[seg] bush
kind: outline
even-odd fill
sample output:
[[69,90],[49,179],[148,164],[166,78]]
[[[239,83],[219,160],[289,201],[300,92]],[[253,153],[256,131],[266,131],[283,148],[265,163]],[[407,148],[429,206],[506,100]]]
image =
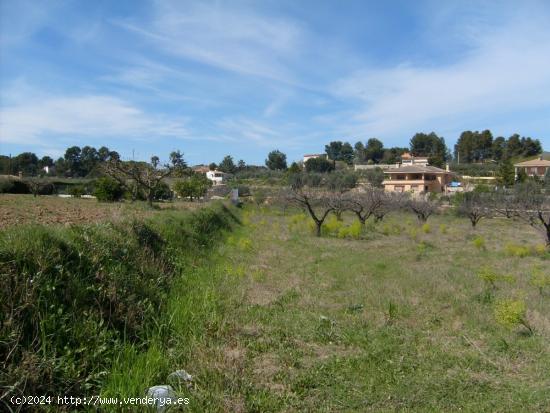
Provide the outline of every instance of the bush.
[[99,179],[95,182],[95,186],[94,195],[99,201],[104,202],[112,202],[119,201],[123,197],[124,193],[124,189],[120,183],[113,179],[108,177],[104,177]]
[[179,181],[174,184],[174,190],[180,197],[184,198],[188,198],[192,201],[194,199],[198,199],[205,196],[208,190],[212,183],[205,175],[196,174],[186,179]]
[[71,185],[68,190],[68,194],[76,198],[80,198],[81,196],[85,194],[85,189],[83,185]]
[[494,289],[498,288],[496,284],[498,281],[503,281],[512,283],[515,282],[515,277],[512,275],[501,275],[491,268],[486,265],[479,270],[477,274],[479,278],[483,280],[486,284],[490,286]]
[[431,232],[431,228],[430,224],[426,223],[422,225],[422,231],[426,234],[430,233]]
[[548,253],[548,249],[545,244],[529,245],[507,244],[504,248],[504,252],[508,255],[512,257],[517,257],[521,258],[533,256],[544,256]]
[[478,249],[480,250],[483,249],[484,251],[485,247],[485,240],[484,238],[480,236],[476,236],[472,241],[473,245]]
[[338,234],[337,233],[338,238],[347,238],[360,239],[362,235],[363,231],[363,227],[361,223],[358,221],[354,221],[351,225],[347,226],[344,226],[339,229]]
[[496,321],[500,324],[511,329],[519,325],[522,325],[528,329],[531,334],[533,331],[526,319],[526,309],[525,302],[522,300],[502,299],[496,303],[494,313]]
[[322,228],[325,235],[337,235],[339,231],[343,226],[344,225],[342,221],[338,220],[338,219],[335,215],[331,215],[324,223]]
[[20,180],[16,179],[8,179],[0,178],[0,193],[23,194],[27,194],[31,193],[30,189],[26,183]]
[[264,204],[267,199],[267,193],[264,189],[258,188],[253,191],[253,198],[255,203],[259,206]]
[[160,182],[154,192],[153,197],[154,200],[168,200],[172,199],[172,192],[169,186],[164,182]]
[[238,185],[240,186],[237,186],[239,196],[242,197],[246,197],[251,195],[250,189],[248,186],[242,185]]
[[544,290],[546,287],[550,287],[550,274],[545,273],[543,270],[536,268],[538,269],[534,269],[531,276],[530,283],[532,285],[538,289],[540,294],[542,295]]
[[505,247],[506,254],[511,256],[520,257],[525,257],[529,255],[529,248],[524,246],[512,244],[507,244]]

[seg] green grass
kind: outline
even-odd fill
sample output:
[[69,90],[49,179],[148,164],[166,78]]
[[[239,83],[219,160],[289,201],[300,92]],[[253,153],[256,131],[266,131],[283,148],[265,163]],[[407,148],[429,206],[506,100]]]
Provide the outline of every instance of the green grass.
[[[430,217],[431,228],[445,227],[445,231],[425,231],[408,216],[394,216],[370,227],[368,239],[341,239],[335,234],[316,239],[301,219],[265,209],[244,211],[243,226],[226,245],[218,248],[207,265],[198,269],[173,290],[170,300],[171,318],[169,342],[142,354],[125,353],[104,391],[112,395],[124,391],[140,393],[148,385],[161,384],[170,371],[182,367],[195,377],[193,388],[181,390],[191,401],[185,410],[196,412],[239,411],[259,412],[298,411],[330,412],[335,411],[398,411],[545,412],[550,406],[548,395],[550,355],[549,294],[541,294],[531,280],[532,268],[550,268],[548,253],[518,257],[505,252],[508,243],[534,246],[538,236],[529,228],[508,220],[486,220],[474,232],[467,221],[448,215]],[[519,325],[509,328],[495,320],[495,304],[505,299],[522,299],[526,304],[526,316],[534,334]],[[489,288],[477,274],[484,265],[516,280],[499,284],[497,289]],[[485,239],[485,248],[478,248],[470,241],[478,237]],[[352,216],[345,216],[345,225],[353,224]]]
[[[218,245],[200,237],[211,221],[198,219],[191,228],[206,254],[182,254],[186,242],[178,242],[179,223],[168,215],[154,227],[174,244],[172,260],[176,273],[161,307],[148,323],[146,344],[127,342],[120,346],[102,382],[101,396],[141,397],[149,386],[166,383],[168,373],[181,368],[193,375],[193,384],[176,390],[191,403],[182,411],[199,412],[336,412],[442,412],[547,412],[550,407],[548,392],[550,381],[550,297],[544,276],[550,267],[550,254],[537,247],[543,240],[531,228],[510,220],[496,219],[484,220],[474,231],[468,221],[450,214],[429,217],[429,231],[409,215],[390,215],[377,224],[370,222],[359,236],[339,236],[341,228],[352,228],[354,217],[346,214],[340,226],[324,231],[324,237],[314,237],[306,219],[291,210],[286,215],[275,209],[246,207],[240,217],[242,224]],[[503,323],[498,318],[502,302],[525,302],[524,316],[533,334],[520,323]],[[529,254],[511,254],[509,245],[528,249]],[[484,240],[482,249],[473,241],[480,238]],[[121,409],[104,407],[106,411]]]

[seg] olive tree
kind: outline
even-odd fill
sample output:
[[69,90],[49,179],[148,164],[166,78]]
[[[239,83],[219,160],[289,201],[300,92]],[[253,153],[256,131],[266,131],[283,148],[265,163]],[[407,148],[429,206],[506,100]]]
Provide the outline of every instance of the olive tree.
[[104,173],[116,180],[126,188],[132,191],[132,198],[137,199],[139,191],[143,191],[148,204],[152,205],[156,192],[162,185],[167,177],[178,174],[182,174],[185,170],[186,166],[181,153],[179,151],[170,153],[170,162],[160,166],[160,161],[157,156],[153,156],[149,163],[145,162],[131,161],[123,161],[117,156],[110,157],[107,161],[102,164]]

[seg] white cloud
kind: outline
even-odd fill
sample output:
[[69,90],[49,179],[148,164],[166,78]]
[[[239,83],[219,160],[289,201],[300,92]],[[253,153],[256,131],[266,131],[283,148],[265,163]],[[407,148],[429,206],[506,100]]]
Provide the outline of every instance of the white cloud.
[[184,124],[183,120],[170,118],[163,116],[149,114],[121,99],[109,96],[90,95],[73,97],[51,97],[40,99],[30,99],[11,106],[0,108],[0,141],[5,143],[46,145],[52,136],[74,136],[98,138],[106,138],[154,139],[158,137],[166,137],[185,138],[188,133]]
[[175,1],[163,1],[155,3],[155,11],[152,23],[144,28],[127,22],[119,22],[121,26],[140,34],[152,41],[167,53],[180,57],[200,62],[222,69],[246,75],[252,75],[292,83],[294,79],[292,72],[287,68],[288,60],[299,55],[302,31],[298,24],[291,20],[265,16],[249,11],[240,10],[236,7],[225,7],[218,4],[186,4]]
[[354,115],[354,124],[349,130],[360,130],[379,135],[411,130],[428,125],[434,129],[480,114],[487,117],[510,112],[518,112],[550,105],[550,33],[548,26],[549,20],[532,18],[509,21],[500,29],[491,32],[479,33],[469,53],[456,62],[442,66],[426,67],[405,63],[394,67],[382,69],[365,69],[340,80],[333,86],[333,91],[337,96],[353,100],[362,106]]

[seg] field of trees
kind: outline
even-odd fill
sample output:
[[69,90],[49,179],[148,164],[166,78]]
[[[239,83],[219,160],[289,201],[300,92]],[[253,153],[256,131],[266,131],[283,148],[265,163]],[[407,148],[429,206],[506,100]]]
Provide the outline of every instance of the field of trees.
[[[390,195],[373,187],[356,189],[356,178],[342,171],[324,175],[301,173],[289,177],[289,185],[266,194],[255,188],[240,209],[205,203],[197,212],[185,212],[168,202],[165,209],[149,208],[146,203],[99,204],[96,200],[58,199],[97,208],[119,208],[118,215],[71,222],[71,226],[45,225],[48,215],[55,216],[55,206],[34,225],[10,225],[0,233],[0,253],[2,292],[2,400],[13,394],[99,394],[106,397],[141,397],[150,386],[166,384],[169,373],[181,368],[193,377],[190,382],[174,386],[177,394],[190,400],[187,411],[492,411],[547,411],[550,352],[550,256],[543,221],[536,221],[538,207],[547,221],[546,199],[536,183],[517,185],[513,193],[495,194],[479,190],[451,201]],[[14,195],[30,205],[57,198]]]
[[[529,227],[494,218],[473,230],[468,221],[449,214],[433,216],[422,226],[412,214],[400,213],[369,224],[361,236],[342,236],[339,227],[353,225],[356,218],[346,212],[340,225],[332,218],[322,237],[313,237],[307,216],[296,210],[283,213],[277,209],[250,209],[242,214],[243,225],[217,250],[214,264],[203,289],[205,298],[198,307],[206,305],[211,316],[202,322],[209,327],[207,332],[200,330],[175,352],[178,365],[195,375],[195,385],[184,392],[192,401],[190,411],[398,411],[545,412],[548,408],[549,318],[548,254],[536,243],[538,237]],[[155,352],[138,359],[124,360],[122,371],[136,364],[132,377],[146,375],[144,366],[164,358]],[[130,388],[123,382],[108,388],[112,395],[122,388],[138,392],[141,385],[137,380]],[[171,369],[168,361],[161,376]]]

